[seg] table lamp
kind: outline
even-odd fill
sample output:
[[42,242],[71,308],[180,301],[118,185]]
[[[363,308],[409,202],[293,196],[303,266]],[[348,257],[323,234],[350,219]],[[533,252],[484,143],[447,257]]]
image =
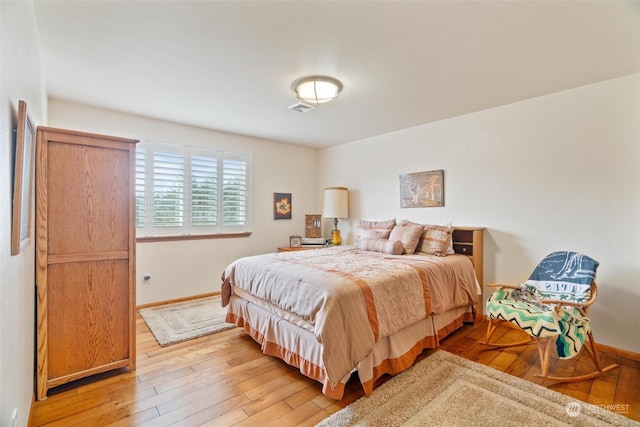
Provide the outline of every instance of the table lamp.
[[331,240],[333,245],[340,245],[342,241],[338,228],[338,219],[344,219],[348,218],[348,189],[344,187],[327,187],[324,191],[324,201],[323,216],[326,218],[334,218],[334,230],[332,230],[332,236]]

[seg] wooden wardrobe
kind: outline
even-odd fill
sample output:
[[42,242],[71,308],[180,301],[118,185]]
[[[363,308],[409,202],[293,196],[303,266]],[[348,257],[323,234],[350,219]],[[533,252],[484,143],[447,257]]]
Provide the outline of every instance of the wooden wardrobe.
[[91,375],[119,368],[135,369],[135,152],[136,140],[43,127],[37,129],[36,156],[36,275],[37,299],[37,400],[45,399],[50,388]]

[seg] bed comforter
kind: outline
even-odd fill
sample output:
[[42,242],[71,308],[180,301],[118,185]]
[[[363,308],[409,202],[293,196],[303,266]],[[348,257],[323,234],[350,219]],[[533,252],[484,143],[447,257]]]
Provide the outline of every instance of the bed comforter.
[[453,308],[467,306],[477,302],[477,283],[472,264],[467,257],[460,255],[441,257],[422,255],[393,256],[359,250],[355,247],[335,247],[324,249],[278,253],[241,258],[229,265],[223,274],[222,294],[223,306],[227,306],[231,293],[237,294],[312,332],[322,345],[324,367],[332,388],[351,371],[371,352],[375,342],[433,314],[439,314]]

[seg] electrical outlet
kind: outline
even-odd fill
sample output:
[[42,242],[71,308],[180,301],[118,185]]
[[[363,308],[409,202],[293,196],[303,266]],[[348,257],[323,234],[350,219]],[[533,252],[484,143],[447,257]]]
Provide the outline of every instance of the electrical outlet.
[[15,408],[12,413],[11,424],[12,427],[17,427],[18,416],[18,412],[17,408]]
[[143,283],[147,284],[151,284],[152,280],[152,279],[151,275],[147,273],[148,274],[144,274],[143,279]]

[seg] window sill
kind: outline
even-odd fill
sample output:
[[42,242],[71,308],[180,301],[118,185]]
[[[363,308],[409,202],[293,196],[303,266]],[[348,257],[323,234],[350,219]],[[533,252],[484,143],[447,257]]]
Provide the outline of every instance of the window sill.
[[136,243],[162,242],[173,241],[200,240],[215,239],[240,238],[249,237],[253,232],[238,232],[236,233],[222,233],[208,234],[186,235],[178,235],[156,236],[152,236],[136,237]]

